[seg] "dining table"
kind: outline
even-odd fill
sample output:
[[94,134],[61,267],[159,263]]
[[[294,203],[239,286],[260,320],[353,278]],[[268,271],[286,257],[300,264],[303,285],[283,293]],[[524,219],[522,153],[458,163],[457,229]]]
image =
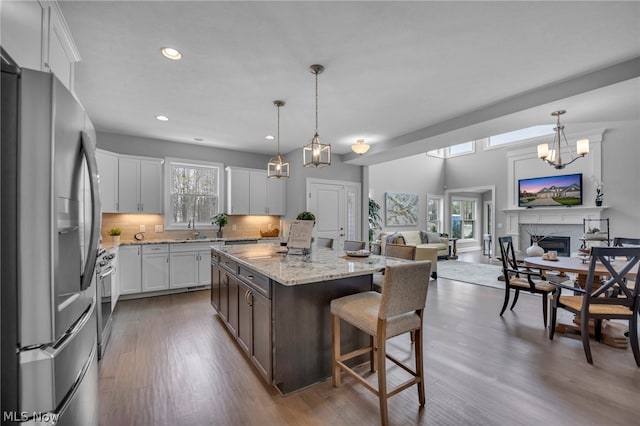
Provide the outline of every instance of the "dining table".
[[[539,269],[547,271],[555,271],[559,272],[558,278],[565,276],[568,281],[567,273],[576,274],[574,282],[576,286],[583,288],[585,287],[591,260],[590,256],[557,257],[556,259],[546,259],[541,256],[525,257],[523,260],[525,266]],[[625,349],[628,345],[628,339],[624,333],[627,332],[627,328],[618,323],[610,321],[603,325],[602,331],[604,343],[617,348]],[[579,319],[575,318],[573,324],[568,324],[558,323],[556,326],[556,332],[563,332],[580,333]],[[596,263],[594,282],[599,283],[601,277],[605,277],[609,275],[607,268],[602,263]],[[626,265],[626,259],[621,258],[610,261],[612,266],[617,272]],[[637,275],[633,272],[629,272],[626,276],[633,278]]]

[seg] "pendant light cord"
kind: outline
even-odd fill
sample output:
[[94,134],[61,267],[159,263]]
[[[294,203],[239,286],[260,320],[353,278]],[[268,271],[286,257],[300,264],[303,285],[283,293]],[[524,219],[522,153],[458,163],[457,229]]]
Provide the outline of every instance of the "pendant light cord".
[[315,72],[315,110],[316,130],[316,135],[318,131],[318,72]]
[[280,156],[279,148],[280,146],[280,105],[277,105],[277,155]]

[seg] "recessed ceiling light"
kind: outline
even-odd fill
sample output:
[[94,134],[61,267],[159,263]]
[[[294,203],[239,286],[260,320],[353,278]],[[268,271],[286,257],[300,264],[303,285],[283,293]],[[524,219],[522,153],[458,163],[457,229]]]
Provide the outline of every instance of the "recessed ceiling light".
[[163,115],[157,115],[156,118],[157,120],[166,122],[167,121],[169,120],[168,117],[167,117]]
[[205,140],[202,138],[197,137],[195,138],[194,139],[194,140],[199,142]]
[[176,49],[169,47],[163,47],[161,50],[162,55],[169,59],[174,60],[179,60],[182,58],[182,54]]
[[265,138],[265,139],[270,140],[274,140],[275,138],[275,137],[271,135],[267,135]]

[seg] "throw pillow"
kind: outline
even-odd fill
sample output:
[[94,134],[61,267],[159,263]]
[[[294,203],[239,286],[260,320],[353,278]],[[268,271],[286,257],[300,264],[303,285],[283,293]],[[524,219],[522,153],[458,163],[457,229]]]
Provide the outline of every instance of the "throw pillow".
[[427,232],[428,242],[429,243],[433,244],[436,243],[440,243],[440,234],[436,232]]
[[404,245],[405,241],[402,235],[401,234],[396,232],[386,237],[386,243],[395,244],[399,244]]
[[429,243],[428,234],[426,231],[420,231],[421,242],[424,244],[425,244]]

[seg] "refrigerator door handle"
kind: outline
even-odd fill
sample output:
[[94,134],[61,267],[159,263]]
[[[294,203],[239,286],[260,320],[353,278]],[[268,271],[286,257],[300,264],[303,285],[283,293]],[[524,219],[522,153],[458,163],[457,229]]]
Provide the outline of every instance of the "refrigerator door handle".
[[85,290],[90,287],[94,272],[98,246],[99,242],[98,239],[101,223],[101,211],[98,182],[98,172],[97,163],[89,134],[83,131],[81,137],[83,152],[86,158],[89,175],[91,199],[91,213],[92,223],[88,251],[82,277],[81,290]]

